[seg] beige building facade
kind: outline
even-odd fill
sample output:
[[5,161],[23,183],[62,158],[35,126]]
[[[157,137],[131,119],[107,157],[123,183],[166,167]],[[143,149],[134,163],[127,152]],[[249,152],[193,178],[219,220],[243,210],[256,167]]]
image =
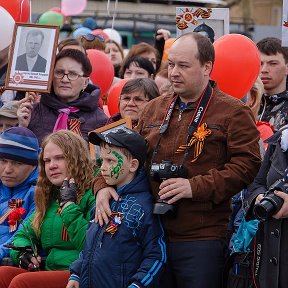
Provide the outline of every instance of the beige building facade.
[[[232,22],[243,21],[247,18],[252,19],[256,25],[271,25],[273,26],[281,24],[282,10],[282,0],[233,0],[226,0],[227,4],[231,3],[235,3],[230,9],[230,17]],[[144,13],[151,14],[155,13],[165,15],[175,15],[175,9],[177,5],[157,4],[151,4],[153,3],[146,4],[140,3],[140,4],[128,2],[122,0],[118,0],[118,4],[117,11],[121,13]],[[60,7],[61,0],[32,0],[32,13],[40,14],[48,10],[52,7]],[[90,15],[97,14],[102,15],[107,14],[107,5],[108,1],[103,0],[97,1],[88,1],[87,7],[83,14]],[[115,1],[110,1],[110,13],[113,13]],[[215,7],[224,7],[222,6],[214,6]],[[186,6],[192,6],[191,4]]]
[[[239,31],[255,33],[260,29],[262,31],[257,38],[262,37],[263,33],[270,33],[278,37],[281,32],[282,12],[282,0],[224,0],[230,8],[230,31],[235,32]],[[153,15],[155,16],[154,20],[165,17],[171,22],[174,20],[175,10],[177,6],[184,6],[182,5],[169,4],[139,3],[142,1],[127,2],[123,0],[119,0],[116,8],[118,15],[131,13],[141,15]],[[108,17],[110,12],[111,20],[115,6],[115,1],[102,0],[88,1],[86,9],[83,13],[83,17],[90,15],[90,16],[101,17]],[[31,0],[32,12],[34,15],[38,15],[48,10],[52,7],[60,7],[61,0]],[[110,7],[107,8],[107,3],[110,2]],[[193,6],[192,2],[191,4],[185,6]],[[214,6],[213,7],[225,7],[223,6]]]

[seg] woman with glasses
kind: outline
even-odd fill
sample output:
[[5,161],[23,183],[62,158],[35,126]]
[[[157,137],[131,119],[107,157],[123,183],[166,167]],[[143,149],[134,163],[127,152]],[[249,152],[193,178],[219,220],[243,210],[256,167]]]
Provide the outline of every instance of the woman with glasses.
[[43,93],[39,103],[33,104],[35,93],[29,93],[27,101],[21,104],[17,112],[20,127],[27,127],[35,133],[40,143],[47,134],[63,129],[68,129],[84,137],[86,141],[88,138],[88,132],[104,125],[107,121],[107,117],[103,111],[98,105],[100,94],[100,90],[95,85],[95,90],[91,93],[86,92],[85,89],[87,87],[92,68],[88,57],[78,50],[72,49],[66,49],[57,54],[53,75],[52,88],[51,93]]
[[149,101],[159,96],[159,91],[155,82],[151,79],[144,79],[132,79],[127,82],[124,86],[121,93],[119,100],[119,113],[114,114],[109,120],[107,124],[117,121],[123,118],[131,118],[132,122],[132,127],[136,126],[143,109]]

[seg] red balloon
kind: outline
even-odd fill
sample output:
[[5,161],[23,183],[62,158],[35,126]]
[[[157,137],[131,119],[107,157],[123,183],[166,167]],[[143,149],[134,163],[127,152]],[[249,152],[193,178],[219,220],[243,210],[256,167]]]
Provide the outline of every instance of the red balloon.
[[90,76],[90,78],[93,82],[94,84],[99,86],[101,89],[101,96],[107,93],[112,84],[114,77],[114,67],[111,61],[106,55],[105,53],[98,50],[92,49],[87,49],[87,54],[92,66],[92,72]]
[[30,17],[30,5],[29,0],[0,0],[0,6],[2,7],[9,12],[12,17],[14,18],[15,22],[28,22]]
[[102,35],[106,40],[109,39],[109,35],[106,34],[108,33],[106,33],[101,29],[96,29],[92,31],[91,34],[98,35]]
[[219,38],[213,43],[215,50],[215,63],[211,75],[211,79],[216,80],[221,90],[230,95],[239,99],[245,96],[251,88],[259,75],[261,62],[257,47],[252,40],[245,36],[240,34],[228,34]]
[[49,11],[53,11],[58,13],[63,14],[61,11],[61,8],[57,7],[53,7],[48,10]]
[[122,79],[113,85],[108,95],[107,104],[110,115],[112,115],[118,112],[119,112],[119,98],[121,93],[124,86],[128,81],[128,79]]

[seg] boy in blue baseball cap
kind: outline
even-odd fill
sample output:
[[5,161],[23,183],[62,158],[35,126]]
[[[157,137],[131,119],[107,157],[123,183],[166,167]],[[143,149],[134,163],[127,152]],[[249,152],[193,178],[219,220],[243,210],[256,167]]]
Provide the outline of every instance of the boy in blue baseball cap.
[[71,275],[67,288],[110,287],[157,287],[160,273],[166,260],[166,246],[163,239],[164,233],[158,217],[153,214],[153,200],[146,175],[143,166],[146,155],[146,143],[143,137],[136,132],[124,127],[107,132],[96,133],[92,131],[89,135],[89,141],[96,145],[100,145],[100,156],[102,163],[100,170],[107,184],[115,188],[119,196],[118,201],[114,200],[110,203],[112,212],[109,223],[101,227],[98,223],[92,222],[87,232],[85,246],[79,258],[70,267]]

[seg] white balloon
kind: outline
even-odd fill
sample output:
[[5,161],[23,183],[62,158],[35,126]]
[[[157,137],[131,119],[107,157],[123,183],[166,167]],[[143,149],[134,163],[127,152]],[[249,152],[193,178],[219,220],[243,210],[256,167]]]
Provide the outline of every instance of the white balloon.
[[122,38],[118,31],[114,30],[116,29],[109,28],[107,28],[102,31],[105,32],[109,37],[111,39],[115,41],[120,45],[122,45]]
[[0,42],[0,51],[4,49],[10,45],[12,41],[13,33],[15,22],[12,16],[4,8],[0,6],[0,17],[1,21],[0,30],[1,39]]

